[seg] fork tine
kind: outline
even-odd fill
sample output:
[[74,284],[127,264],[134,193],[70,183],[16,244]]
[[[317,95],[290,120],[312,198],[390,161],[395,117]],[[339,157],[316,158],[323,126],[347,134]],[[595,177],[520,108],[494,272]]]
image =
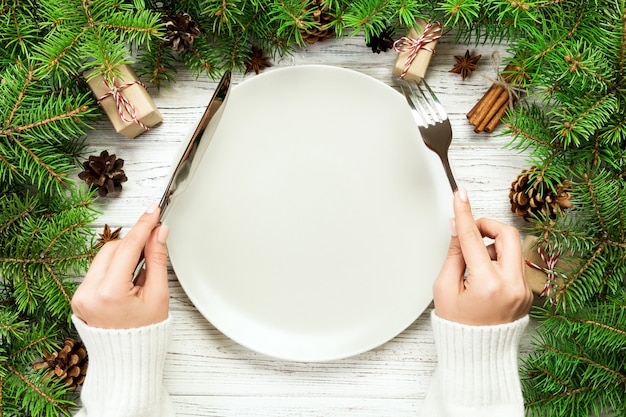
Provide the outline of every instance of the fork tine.
[[433,116],[432,108],[429,104],[422,90],[417,82],[409,82],[409,87],[411,91],[411,98],[414,99],[416,105],[416,109],[422,117],[424,121],[424,126],[427,126],[436,122],[436,120]]
[[419,97],[423,102],[423,106],[427,108],[427,112],[433,119],[433,123],[441,122],[447,118],[447,115],[443,107],[432,90],[423,79],[421,83],[425,88],[425,89],[419,84],[416,83],[416,88],[419,92]]
[[400,88],[404,94],[420,132],[423,142],[427,147],[438,155],[442,163],[452,191],[456,191],[458,188],[451,169],[448,157],[448,149],[452,140],[452,134],[451,125],[445,110],[428,84],[422,80],[423,87],[418,83],[402,80],[400,83]]
[[[413,110],[412,114],[416,122],[420,126],[427,126],[428,122],[425,117],[427,113],[419,110],[423,110],[421,105],[414,100],[415,95],[410,83],[406,82],[402,84],[401,83],[400,87],[408,103]],[[417,109],[417,105],[419,105],[420,109]]]

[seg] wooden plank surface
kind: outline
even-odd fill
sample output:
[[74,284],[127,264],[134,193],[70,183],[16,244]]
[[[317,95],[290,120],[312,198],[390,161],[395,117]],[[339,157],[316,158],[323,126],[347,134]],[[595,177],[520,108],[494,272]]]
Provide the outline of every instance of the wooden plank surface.
[[[430,308],[405,331],[389,342],[371,351],[347,359],[323,363],[300,363],[277,360],[251,351],[226,338],[198,313],[181,288],[174,273],[170,269],[171,311],[175,328],[165,371],[165,382],[174,400],[179,416],[316,416],[391,417],[418,416],[436,363],[436,357],[429,322]],[[452,38],[442,38],[431,63],[427,79],[449,113],[454,132],[450,158],[459,184],[467,187],[476,217],[490,217],[523,228],[526,224],[510,212],[508,198],[510,183],[527,164],[524,156],[514,149],[505,147],[511,138],[494,134],[475,134],[464,116],[492,83],[487,77],[495,77],[488,57],[496,48],[506,57],[506,47],[486,45],[457,45]],[[128,181],[119,195],[99,200],[98,207],[103,213],[93,227],[100,231],[105,222],[112,227],[123,226],[126,232],[149,203],[160,198],[170,171],[173,156],[202,113],[217,83],[203,76],[196,77],[181,68],[175,84],[151,93],[164,118],[163,124],[131,141],[115,133],[104,117],[87,138],[88,155],[106,149],[124,159]],[[396,56],[394,52],[372,54],[361,35],[340,41],[331,40],[298,50],[289,56],[277,57],[273,62],[275,66],[314,64],[334,65],[359,71],[392,85],[391,69]],[[456,74],[447,73],[454,63],[453,55],[462,55],[468,47],[474,53],[484,55],[477,71],[464,81]],[[324,119],[303,103],[295,103],[310,115],[308,122],[312,128],[323,129]],[[233,82],[237,84],[256,75],[234,74]],[[530,329],[522,344],[522,355],[529,350]]]

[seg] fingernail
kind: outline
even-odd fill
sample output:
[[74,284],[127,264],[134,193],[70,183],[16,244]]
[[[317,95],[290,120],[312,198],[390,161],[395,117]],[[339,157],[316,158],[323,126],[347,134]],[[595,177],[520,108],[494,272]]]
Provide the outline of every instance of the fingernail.
[[464,187],[458,187],[457,192],[457,194],[460,200],[464,202],[468,202],[468,198],[467,191]]
[[151,214],[155,212],[158,206],[158,203],[154,202],[152,202],[147,208],[145,212],[147,214]]
[[169,227],[166,225],[161,225],[158,231],[157,238],[157,240],[161,243],[165,244],[169,233]]
[[456,222],[455,218],[451,218],[449,219],[449,223],[451,235],[453,237],[459,236],[458,235],[456,228]]

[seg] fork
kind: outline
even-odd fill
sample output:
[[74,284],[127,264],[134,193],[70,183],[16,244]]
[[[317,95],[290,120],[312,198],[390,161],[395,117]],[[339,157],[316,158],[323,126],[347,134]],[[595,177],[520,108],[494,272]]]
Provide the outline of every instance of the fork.
[[423,140],[426,146],[438,155],[442,163],[453,192],[458,188],[451,169],[448,157],[448,150],[452,140],[452,131],[449,119],[445,110],[432,90],[423,79],[420,84],[416,82],[406,81],[402,81],[400,87],[406,98],[411,108],[415,121],[418,126]]

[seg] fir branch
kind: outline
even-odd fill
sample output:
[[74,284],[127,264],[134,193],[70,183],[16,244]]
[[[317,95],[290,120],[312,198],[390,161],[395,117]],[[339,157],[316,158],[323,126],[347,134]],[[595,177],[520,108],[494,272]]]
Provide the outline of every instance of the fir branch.
[[[43,48],[39,50],[52,58],[45,67],[41,67],[45,70],[43,74],[51,72],[55,69],[60,67],[68,72],[72,72],[68,68],[76,68],[77,64],[81,59],[80,55],[75,53],[75,48],[82,40],[87,32],[87,28],[84,28],[75,34],[67,34],[68,38],[61,42],[60,41],[61,37],[57,38],[48,44],[50,48],[60,45],[63,47],[60,51],[51,49],[47,50],[42,49],[46,47],[46,43],[42,44]],[[72,60],[67,65],[61,65],[61,63],[70,56]],[[73,56],[69,54],[77,54]],[[40,60],[45,61],[45,58]]]
[[604,222],[602,211],[599,206],[594,189],[595,188],[592,183],[590,178],[587,172],[583,172],[583,177],[585,181],[585,185],[590,196],[593,208],[596,214],[601,229],[600,233],[605,237],[608,233],[607,227]]
[[64,286],[59,277],[50,265],[51,264],[45,264],[45,268],[48,273],[48,276],[51,277],[60,293],[61,293],[68,306],[71,305],[71,297],[68,293]]
[[[613,94],[608,94],[601,97],[577,114],[563,114],[562,126],[559,133],[563,138],[565,147],[572,143],[575,146],[581,146],[581,139],[588,137],[596,131],[596,129],[600,129],[613,114],[618,104],[618,98]],[[570,107],[565,111],[575,110]]]
[[[54,207],[50,205],[47,206],[46,211],[42,216],[43,219],[51,221],[58,216],[65,213],[82,210],[96,211],[90,206],[94,203],[90,196],[86,196],[84,199],[82,195],[78,195],[79,201],[75,202],[72,202],[68,205],[62,205],[59,207]],[[81,221],[81,225],[86,225],[86,221]]]
[[138,76],[147,76],[150,83],[159,89],[163,83],[173,81],[177,71],[173,64],[176,60],[171,49],[164,46],[160,39],[151,40],[151,46],[141,53],[139,57],[139,62],[140,66],[137,70]]
[[624,71],[624,67],[626,64],[626,7],[622,4],[621,16],[622,20],[622,25],[621,32],[622,36],[621,41],[621,46],[619,51],[619,55],[618,64],[619,62],[618,70],[617,79],[624,80],[625,76]]
[[569,352],[544,344],[539,347],[547,351],[555,353],[561,356],[567,357],[586,364],[599,369],[605,372],[614,376],[614,380],[606,384],[616,384],[614,383],[622,384],[626,383],[626,374],[623,374],[617,370],[611,368],[605,365],[595,361],[586,356]]
[[47,334],[29,342],[15,351],[10,352],[9,357],[13,357],[18,356],[23,353],[31,349],[44,343],[44,342],[48,342],[50,338]]
[[24,218],[30,215],[34,209],[34,205],[33,207],[32,205],[27,207],[22,211],[18,213],[14,216],[6,220],[4,223],[0,224],[0,234],[5,230],[11,226],[13,224],[19,220]]
[[[592,320],[588,320],[579,318],[567,317],[555,314],[547,313],[545,318],[552,319],[573,323],[577,323],[597,327],[601,329],[606,330],[617,335],[621,338],[626,341],[626,330],[621,329],[598,321]],[[609,347],[615,348],[613,341],[612,339]]]
[[[218,35],[233,36],[234,30],[241,26],[241,20],[248,12],[246,3],[238,0],[233,1],[221,0],[207,0],[199,2],[203,8],[203,15],[207,16],[212,23],[210,27],[212,32]],[[258,12],[266,12],[266,6],[262,4],[258,6]]]
[[363,31],[367,42],[369,42],[372,33],[379,33],[386,28],[386,22],[390,20],[390,16],[385,13],[391,0],[378,0],[374,1],[354,2],[344,15],[343,19],[347,27],[353,27],[352,35],[356,34]]
[[314,8],[308,8],[306,2],[295,0],[282,0],[277,2],[268,12],[272,16],[270,21],[280,21],[280,25],[276,32],[279,37],[284,37],[290,41],[298,45],[304,45],[304,39],[302,33],[314,28],[316,25],[312,18],[314,12]]
[[33,265],[41,265],[45,267],[63,262],[74,261],[91,261],[97,255],[96,251],[74,255],[66,256],[50,256],[41,258],[37,256],[33,257],[6,257],[4,256],[0,257],[0,263],[10,264]]
[[555,42],[550,46],[544,50],[537,54],[533,56],[533,60],[538,60],[544,57],[555,49],[565,41],[571,38],[575,34],[583,20],[585,14],[586,8],[583,1],[583,5],[580,9],[578,17],[569,31],[564,37],[560,39]]
[[[605,249],[605,244],[600,243],[590,257],[580,266],[576,273],[568,277],[566,281],[563,285],[558,287],[553,296],[552,299],[557,302],[564,308],[575,308],[579,307],[593,295],[588,293],[585,295],[578,293],[578,297],[567,297],[569,293],[579,288],[586,288],[581,284],[580,286],[576,285],[586,276],[585,273],[591,269],[595,262],[601,255]],[[571,303],[576,303],[572,306],[568,305]]]
[[85,222],[77,222],[70,225],[58,233],[50,240],[48,244],[40,254],[40,257],[44,257],[44,255],[48,253],[59,241],[69,233],[73,231],[80,230],[86,226]]
[[[516,141],[521,143],[526,142],[531,142],[537,145],[541,145],[555,148],[557,150],[561,150],[562,146],[560,142],[555,143],[553,139],[550,139],[549,132],[546,130],[543,131],[541,136],[530,132],[521,128],[518,124],[510,123],[505,124],[508,129],[507,133],[508,133],[514,137],[514,141],[509,144],[512,145]],[[529,113],[525,113],[522,117],[525,123],[532,121],[532,117]],[[534,124],[542,129],[546,128],[544,124],[539,123]]]
[[7,364],[7,368],[16,376],[27,385],[30,389],[38,394],[42,398],[48,402],[56,407],[60,407],[60,403],[56,400],[41,390],[37,385],[27,378],[24,374],[20,372],[10,364]]
[[200,42],[196,42],[189,51],[186,52],[183,56],[184,61],[194,74],[198,75],[205,72],[209,77],[214,76],[218,73],[219,69],[218,63],[208,59],[212,57],[206,57],[202,52],[200,48],[206,45],[202,40]]
[[35,226],[30,234],[27,239],[24,245],[23,246],[23,250],[21,254],[19,255],[22,257],[26,257],[31,247],[31,245],[35,237],[38,233],[40,228],[37,226]]
[[144,43],[150,38],[158,36],[160,32],[160,25],[158,25],[159,17],[151,12],[144,11],[134,15],[130,15],[126,13],[119,13],[112,15],[108,21],[97,22],[99,28],[113,29],[123,35],[129,43],[136,42],[140,44]]
[[[9,134],[8,133],[7,137],[25,151],[28,156],[40,167],[44,169],[48,174],[50,179],[58,185],[66,185],[68,180],[66,172],[58,172],[54,170],[51,166],[46,163],[32,150],[25,145],[13,135]],[[39,185],[41,185],[43,179],[39,176]]]
[[1,179],[5,180],[7,183],[12,182],[11,179],[12,175],[10,174],[18,174],[19,172],[16,166],[15,166],[9,162],[7,158],[2,155],[2,153],[0,153],[0,160],[8,170],[9,171],[1,169],[0,170],[0,175]]
[[[31,67],[28,71],[28,74],[24,83],[24,87],[19,93],[12,110],[11,111],[8,118],[5,122],[5,126],[9,126],[14,118],[15,114],[21,103],[27,90],[33,79],[33,71]],[[0,134],[7,134],[1,132]]]
[[481,4],[478,2],[458,0],[449,0],[444,2],[439,5],[438,10],[443,12],[447,16],[447,20],[444,22],[444,26],[456,27],[463,26],[469,28],[473,26],[475,21],[481,16]]
[[569,0],[549,0],[551,1],[546,1],[542,3],[535,4],[534,7],[538,9],[545,7],[547,7],[557,5],[563,3],[564,3]]
[[20,126],[16,126],[10,129],[2,130],[0,131],[0,135],[10,135],[15,132],[22,133],[28,130],[33,129],[47,125],[56,123],[63,120],[68,119],[77,120],[73,118],[78,115],[90,112],[90,106],[84,105],[78,108],[72,109],[61,114],[55,115],[46,119]]

